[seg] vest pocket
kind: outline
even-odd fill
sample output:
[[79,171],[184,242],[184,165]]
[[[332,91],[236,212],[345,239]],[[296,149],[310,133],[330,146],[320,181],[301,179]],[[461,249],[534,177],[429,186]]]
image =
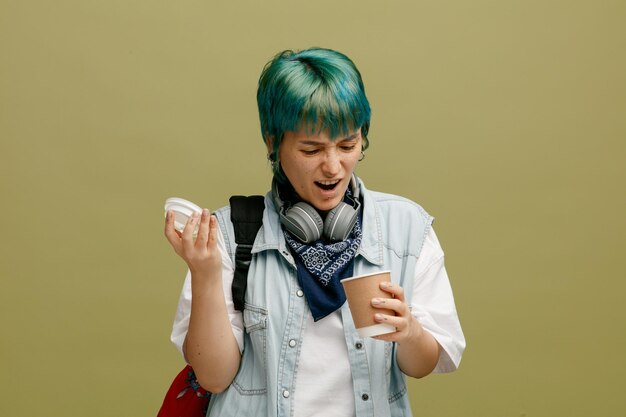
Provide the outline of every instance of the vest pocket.
[[258,395],[265,394],[267,390],[266,372],[267,364],[267,354],[266,350],[267,340],[267,310],[262,308],[246,304],[243,313],[243,318],[245,330],[244,339],[244,348],[242,354],[240,367],[233,383],[238,392],[242,395]]

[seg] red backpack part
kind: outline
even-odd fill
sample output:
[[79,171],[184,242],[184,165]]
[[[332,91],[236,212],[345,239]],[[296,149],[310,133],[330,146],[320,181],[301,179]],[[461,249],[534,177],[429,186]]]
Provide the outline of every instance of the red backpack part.
[[205,417],[211,394],[202,388],[197,381],[195,374],[191,366],[187,365],[175,378],[166,394],[162,405],[156,417]]

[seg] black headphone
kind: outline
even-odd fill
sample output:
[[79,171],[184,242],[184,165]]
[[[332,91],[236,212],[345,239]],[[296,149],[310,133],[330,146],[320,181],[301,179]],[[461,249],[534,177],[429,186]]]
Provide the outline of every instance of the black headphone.
[[272,188],[272,196],[279,213],[281,224],[302,243],[311,243],[323,236],[326,240],[334,242],[346,239],[357,221],[360,207],[359,188],[354,175],[352,175],[350,183],[352,192],[353,207],[343,202],[328,212],[324,221],[314,207],[307,203],[300,201],[286,208],[279,195],[277,182],[273,179]]

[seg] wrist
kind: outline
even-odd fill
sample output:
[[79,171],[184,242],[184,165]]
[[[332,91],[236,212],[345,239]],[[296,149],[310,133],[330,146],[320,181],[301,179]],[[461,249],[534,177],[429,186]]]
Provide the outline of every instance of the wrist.
[[222,288],[221,269],[219,272],[202,270],[195,270],[190,268],[191,278],[191,283],[192,289],[196,289],[200,290],[205,289],[212,289],[217,287]]

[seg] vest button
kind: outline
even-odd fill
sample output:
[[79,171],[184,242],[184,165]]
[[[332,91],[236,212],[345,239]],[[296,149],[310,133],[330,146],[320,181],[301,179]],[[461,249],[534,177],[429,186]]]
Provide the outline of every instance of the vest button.
[[367,401],[369,399],[369,395],[367,394],[363,394],[362,396],[362,400],[365,401]]
[[296,342],[294,339],[291,339],[289,342],[289,346],[291,347],[295,347],[297,343]]
[[282,394],[284,398],[288,398],[290,396],[290,392],[288,390],[284,390]]
[[357,342],[355,345],[356,349],[362,349],[363,345],[361,342]]
[[298,297],[302,297],[304,294],[302,290],[297,290],[296,294],[297,294]]

